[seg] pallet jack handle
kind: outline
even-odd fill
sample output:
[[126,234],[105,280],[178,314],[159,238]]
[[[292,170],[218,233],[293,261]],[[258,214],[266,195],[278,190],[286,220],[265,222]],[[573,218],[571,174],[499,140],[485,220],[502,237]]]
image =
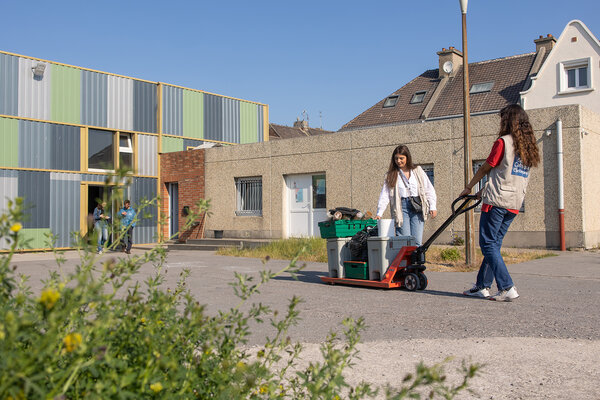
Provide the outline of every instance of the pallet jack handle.
[[[481,203],[481,199],[478,199],[476,195],[464,195],[466,196],[461,196],[454,200],[451,206],[452,212],[450,216],[434,233],[425,243],[417,248],[411,255],[411,262],[413,266],[425,264],[425,254],[429,247],[446,228],[460,215],[476,207]],[[457,207],[454,207],[460,200],[464,201]],[[473,205],[468,205],[472,200],[477,200]]]

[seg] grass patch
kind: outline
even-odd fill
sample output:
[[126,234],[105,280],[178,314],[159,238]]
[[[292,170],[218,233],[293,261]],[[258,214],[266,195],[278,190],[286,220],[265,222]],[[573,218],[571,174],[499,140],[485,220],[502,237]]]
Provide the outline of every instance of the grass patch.
[[[269,257],[274,259],[291,260],[303,246],[307,250],[300,256],[299,261],[327,262],[326,239],[316,238],[291,238],[278,240],[263,246],[251,249],[220,248],[216,254],[240,257],[263,258]],[[465,246],[432,245],[428,250],[426,256],[428,270],[435,271],[455,271],[460,272],[477,271],[483,259],[481,252],[477,247],[474,266],[466,266],[465,261]],[[514,264],[558,255],[553,251],[535,249],[518,249],[504,248],[501,253],[507,265]]]
[[327,258],[326,239],[316,238],[291,238],[278,240],[256,248],[241,249],[229,248],[221,248],[215,253],[222,255],[241,257],[262,258],[269,257],[273,259],[290,260],[303,248],[307,250],[300,255],[299,260],[303,261],[320,262],[327,262]]

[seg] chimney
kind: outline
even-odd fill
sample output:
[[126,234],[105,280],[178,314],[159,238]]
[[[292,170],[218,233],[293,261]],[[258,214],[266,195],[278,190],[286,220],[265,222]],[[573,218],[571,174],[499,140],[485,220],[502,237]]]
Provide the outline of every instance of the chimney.
[[294,122],[293,127],[295,128],[299,128],[304,131],[308,129],[308,121],[304,120],[305,119],[301,120],[298,118],[297,117],[297,121]]
[[[439,78],[451,77],[455,76],[457,72],[463,64],[463,57],[462,53],[453,47],[449,47],[449,49],[443,48],[442,51],[437,52],[439,59]],[[445,69],[451,72],[447,72],[444,70],[444,66],[449,60],[452,64],[451,71],[449,68]],[[447,68],[451,65],[447,64]]]
[[549,34],[545,37],[542,36],[544,35],[540,35],[539,38],[534,40],[534,42],[536,45],[536,52],[539,52],[540,48],[545,48],[546,54],[550,52],[555,44],[556,43],[556,39],[550,34]]

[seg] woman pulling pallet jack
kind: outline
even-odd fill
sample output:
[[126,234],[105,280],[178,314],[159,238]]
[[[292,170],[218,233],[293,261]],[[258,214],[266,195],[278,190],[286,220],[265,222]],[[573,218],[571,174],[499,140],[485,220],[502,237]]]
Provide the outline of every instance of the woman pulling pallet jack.
[[[454,200],[451,206],[452,214],[434,233],[422,246],[406,246],[402,247],[392,262],[381,280],[371,280],[325,277],[321,277],[321,281],[332,284],[340,284],[384,288],[397,288],[404,287],[408,290],[412,291],[425,289],[427,285],[427,279],[424,273],[426,260],[425,253],[438,236],[460,215],[476,207],[482,201],[475,195],[461,196]],[[455,209],[456,204],[462,200],[464,201]],[[469,205],[473,200],[477,201],[473,204]]]

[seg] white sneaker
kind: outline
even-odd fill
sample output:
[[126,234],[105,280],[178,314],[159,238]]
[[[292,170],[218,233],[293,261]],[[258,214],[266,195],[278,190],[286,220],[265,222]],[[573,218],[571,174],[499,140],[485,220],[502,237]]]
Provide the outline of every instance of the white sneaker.
[[474,297],[485,298],[489,298],[490,296],[489,289],[487,288],[481,288],[476,285],[472,285],[474,286],[470,289],[463,292],[463,295]]
[[519,297],[519,294],[518,294],[515,286],[511,287],[511,288],[500,291],[498,291],[495,295],[490,298],[490,300],[509,302]]
[[100,255],[104,252],[101,250],[96,253],[99,255]]

